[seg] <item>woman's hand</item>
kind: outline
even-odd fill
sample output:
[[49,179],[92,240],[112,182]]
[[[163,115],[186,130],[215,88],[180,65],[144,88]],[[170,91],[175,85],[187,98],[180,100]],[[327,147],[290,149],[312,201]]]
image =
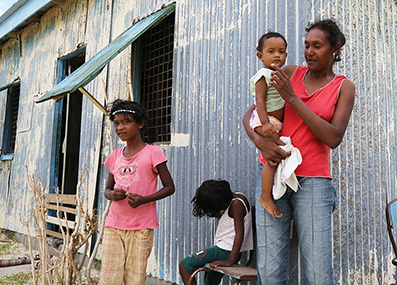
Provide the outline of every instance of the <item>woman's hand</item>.
[[296,96],[291,85],[289,77],[282,69],[275,65],[273,63],[272,66],[274,70],[271,74],[273,75],[271,76],[269,84],[275,88],[279,93],[282,98],[287,102],[288,102],[292,99],[297,97]]
[[255,140],[255,146],[260,150],[266,161],[270,166],[274,167],[278,165],[281,161],[282,160],[291,155],[287,152],[281,149],[279,146],[284,145],[286,144],[284,143],[278,139],[272,138],[266,138],[261,136]]
[[[355,87],[351,81],[345,79],[340,87],[339,96],[335,109],[334,114],[330,122],[326,121],[311,110],[294,92],[289,79],[288,75],[292,76],[297,66],[287,66],[282,70],[276,66],[273,66],[275,71],[272,72],[271,80],[269,84],[275,87],[282,97],[294,110],[318,139],[323,142],[332,149],[336,148],[341,142],[347,126],[354,103]],[[312,86],[306,86],[307,88]]]

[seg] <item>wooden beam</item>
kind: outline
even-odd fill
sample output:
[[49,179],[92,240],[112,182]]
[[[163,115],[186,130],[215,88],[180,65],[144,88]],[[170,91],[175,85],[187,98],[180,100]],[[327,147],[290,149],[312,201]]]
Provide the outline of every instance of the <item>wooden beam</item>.
[[45,197],[48,202],[56,203],[57,201],[57,195],[59,203],[62,203],[76,205],[76,197],[75,195],[57,194],[46,194]]
[[[73,208],[69,207],[61,206],[59,206],[59,210],[64,212],[73,214],[77,215],[77,210]],[[58,210],[58,206],[53,204],[49,204],[47,209]]]
[[94,98],[84,87],[79,87],[78,90],[83,94],[97,107],[98,107],[107,117],[108,113],[105,107]]
[[47,235],[53,236],[58,238],[63,239],[63,235],[59,232],[57,232],[50,230],[47,229],[47,231],[46,229]]
[[61,226],[66,227],[70,229],[74,229],[76,223],[72,221],[65,221],[64,219],[60,219],[60,221],[57,217],[47,216],[46,218],[46,222],[49,223]]
[[63,7],[63,5],[65,2],[65,0],[54,0],[50,3],[54,4],[59,5],[57,6]]
[[32,22],[36,23],[40,23],[40,18],[36,16],[34,16],[30,17],[27,21],[28,23],[32,23]]
[[6,37],[11,38],[18,39],[18,35],[17,32],[13,31],[9,33],[6,35]]

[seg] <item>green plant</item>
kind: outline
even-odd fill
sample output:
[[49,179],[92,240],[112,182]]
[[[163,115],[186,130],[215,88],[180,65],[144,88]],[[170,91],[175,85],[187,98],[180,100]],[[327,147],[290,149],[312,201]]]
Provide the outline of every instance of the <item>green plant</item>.
[[20,272],[22,273],[15,274],[11,276],[4,276],[4,277],[0,279],[0,285],[18,285],[33,284],[32,279],[32,273],[26,273]]
[[8,243],[0,244],[0,256],[10,254],[12,250],[12,246],[11,242]]

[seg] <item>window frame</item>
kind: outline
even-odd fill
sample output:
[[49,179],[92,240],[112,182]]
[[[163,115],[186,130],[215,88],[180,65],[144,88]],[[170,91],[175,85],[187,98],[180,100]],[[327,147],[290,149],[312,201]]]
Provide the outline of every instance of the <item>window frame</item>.
[[[166,128],[168,128],[168,132],[159,132],[154,130],[155,138],[150,133],[148,124],[142,134],[146,138],[145,142],[156,145],[169,145],[171,142],[171,136],[172,132],[171,128],[172,118],[172,98],[174,79],[173,70],[175,34],[175,11],[174,11],[160,22],[150,28],[133,43],[132,52],[133,55],[131,59],[133,68],[132,71],[134,100],[142,105],[147,110],[148,114],[151,112],[155,113],[168,108],[170,109],[169,114],[157,116],[153,118],[149,115],[149,122],[152,120],[170,120],[170,123],[160,124],[161,128]],[[166,79],[172,81],[172,85],[170,87],[160,89],[153,93],[149,93],[149,96],[142,94],[142,90],[141,85],[143,69],[142,62],[143,64],[143,40],[152,29],[154,29],[168,19],[173,14],[174,20],[172,35],[172,48],[171,52],[172,56],[172,63],[171,68],[166,71],[171,73],[171,77]],[[165,97],[160,100],[157,98],[152,100],[146,104],[142,102],[142,97],[153,98],[155,93],[165,92],[169,88],[171,89],[171,93],[170,98]],[[150,105],[154,102],[165,100],[168,102],[169,98],[171,103],[164,105],[154,107],[150,110],[146,105]],[[165,40],[171,34],[165,34],[161,40]],[[160,127],[156,124],[150,128],[159,129]],[[166,73],[163,71],[158,71],[157,76]],[[168,46],[167,42],[164,46],[157,48],[158,50]],[[162,56],[166,56],[170,53],[165,51]],[[160,66],[166,63],[162,62],[156,66]],[[168,140],[164,140],[164,137],[168,137]],[[159,135],[163,139],[158,139]],[[160,82],[164,82],[164,80]]]
[[[3,136],[1,149],[0,160],[12,160],[14,156],[15,150],[15,141],[14,146],[12,151],[10,150],[11,138],[11,131],[13,127],[13,123],[15,122],[15,139],[17,134],[18,124],[18,119],[20,100],[20,83],[21,82],[17,81],[7,88],[7,99],[5,111],[5,117],[3,129]],[[14,115],[14,108],[16,105],[16,121],[13,120]],[[17,97],[18,102],[15,106],[16,97],[16,93],[18,98]]]

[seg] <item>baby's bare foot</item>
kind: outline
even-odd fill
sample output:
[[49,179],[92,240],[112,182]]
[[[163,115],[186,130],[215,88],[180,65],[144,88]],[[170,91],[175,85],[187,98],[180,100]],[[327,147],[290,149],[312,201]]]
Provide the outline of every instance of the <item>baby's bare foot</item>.
[[280,218],[282,215],[282,214],[274,202],[271,197],[268,197],[261,195],[259,199],[259,203],[274,217],[276,218]]

